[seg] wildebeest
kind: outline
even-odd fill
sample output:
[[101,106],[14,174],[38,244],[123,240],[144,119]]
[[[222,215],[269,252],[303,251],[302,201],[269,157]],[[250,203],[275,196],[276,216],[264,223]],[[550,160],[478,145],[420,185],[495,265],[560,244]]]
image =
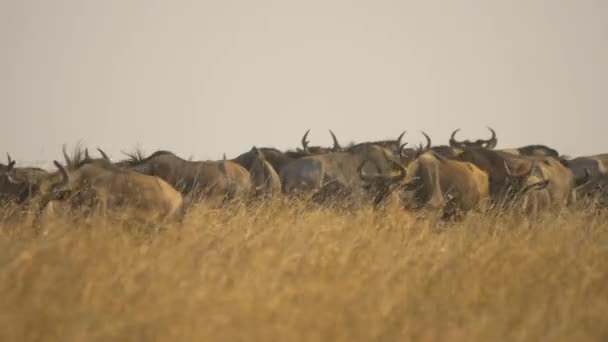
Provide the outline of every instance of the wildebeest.
[[287,194],[302,193],[311,193],[329,187],[351,195],[355,198],[363,198],[365,184],[359,176],[358,167],[364,162],[368,162],[368,166],[382,173],[388,174],[392,172],[397,158],[391,149],[372,144],[366,144],[350,150],[304,157],[293,161],[284,167],[280,174],[283,192]]
[[580,187],[577,192],[577,196],[584,200],[584,204],[593,204],[602,208],[608,208],[608,174],[602,174],[592,178],[589,182]]
[[[307,156],[339,151],[343,150],[334,134],[330,129],[330,133],[334,142],[334,146],[330,148],[318,146],[309,146],[308,135],[311,130],[307,130],[301,140],[301,148],[284,152],[272,147],[259,147],[256,149],[264,155],[264,158],[279,175],[284,166],[297,159]],[[231,160],[246,168],[254,157],[255,158],[253,151],[249,151],[245,152]]]
[[[396,140],[385,140],[364,142],[358,143],[343,149],[345,151],[356,152],[357,150],[364,149],[371,145],[379,146],[385,148],[389,149],[393,154],[397,155],[400,153],[402,146],[402,139],[404,135],[405,135],[407,131],[403,131],[397,138]],[[336,141],[335,136],[333,141]]]
[[280,179],[277,173],[270,163],[266,159],[264,153],[259,149],[254,146],[248,153],[243,154],[231,161],[237,163],[249,171],[252,183],[255,189],[256,197],[271,198],[281,193],[281,184]]
[[580,179],[585,179],[587,172],[590,176],[590,179],[588,183],[580,186],[577,192],[577,196],[584,198],[592,198],[596,197],[601,200],[602,203],[608,203],[608,202],[604,201],[605,196],[608,183],[608,154],[597,154],[599,155],[583,156],[568,160],[568,167],[573,173],[576,180],[580,183]]
[[[523,190],[528,182],[529,172],[523,172],[524,169],[530,171],[530,161],[516,155],[502,151],[493,150],[496,144],[496,135],[493,129],[488,127],[492,133],[491,139],[487,140],[479,140],[472,142],[468,141],[460,142],[455,140],[455,135],[459,130],[454,131],[450,139],[450,146],[432,146],[430,137],[423,133],[427,140],[427,145],[422,151],[432,151],[436,158],[445,158],[457,161],[470,163],[478,168],[488,176],[490,200],[495,205],[500,204],[505,207],[514,197],[509,195],[508,192],[512,194],[516,192],[521,195]],[[514,172],[506,172],[509,166],[517,171]],[[540,186],[535,186],[525,190],[526,193],[529,189],[538,188]],[[410,149],[409,154],[414,153],[415,149]]]
[[[587,178],[577,180],[567,166],[567,161],[558,158],[539,156],[519,156],[507,152],[478,148],[470,149],[464,150],[456,159],[471,162],[487,173],[490,180],[490,193],[494,204],[502,204],[508,198],[514,183],[521,184],[527,184],[528,180],[524,178],[532,175],[532,171],[537,170],[542,173],[542,179],[549,180],[546,188],[550,195],[552,205],[559,207],[572,203],[575,199],[575,190],[589,179]],[[529,170],[520,174],[518,170]],[[517,170],[513,172],[508,170]]]
[[332,130],[328,130],[331,136],[333,141],[333,147],[331,148],[324,147],[318,146],[309,146],[308,135],[310,133],[310,129],[305,132],[305,133],[301,140],[302,149],[297,152],[303,152],[306,154],[320,154],[332,152],[337,152],[343,150],[339,143],[335,135]]
[[234,162],[225,160],[221,161],[191,161],[185,160],[168,151],[158,151],[145,158],[134,155],[130,159],[117,163],[122,167],[147,175],[159,177],[171,185],[185,196],[192,200],[211,199],[223,201],[247,201],[254,194],[249,172],[242,166]]
[[568,165],[574,174],[576,179],[580,179],[585,177],[585,169],[587,170],[592,178],[608,174],[608,154],[597,154],[599,155],[585,156],[579,157],[572,159],[568,160]]
[[[541,213],[551,207],[551,196],[547,187],[549,184],[549,180],[545,179],[542,173],[538,174],[533,172],[527,177],[521,179],[525,182],[519,187],[519,191],[510,193],[513,197],[509,200],[502,203],[504,204],[508,204],[510,209],[521,210],[521,213],[531,216],[535,216]],[[503,210],[509,207],[503,206]]]
[[19,204],[25,203],[36,192],[41,180],[48,176],[48,172],[40,168],[34,167],[16,167],[16,162],[7,154],[8,161],[7,165],[0,164],[0,202],[13,201]]
[[558,152],[556,150],[549,147],[545,145],[527,145],[522,147],[509,149],[501,149],[500,151],[506,152],[517,155],[526,156],[544,156],[558,158],[560,157]]
[[[455,134],[461,130],[459,129],[455,130],[452,134],[449,141],[450,147],[457,149],[476,148],[495,149],[497,142],[496,133],[492,128],[488,127],[492,134],[491,138],[487,140],[480,139],[473,141],[466,140],[464,141],[459,141],[455,139]],[[516,155],[529,156],[550,156],[555,158],[559,158],[559,154],[556,150],[544,145],[528,145],[516,148],[506,149],[502,149],[499,151],[508,152]],[[454,151],[449,151],[449,152],[458,154],[458,150]]]
[[424,131],[420,133],[425,137],[426,141],[426,146],[421,145],[417,148],[413,147],[407,147],[407,143],[401,144],[399,152],[400,157],[402,162],[406,165],[413,160],[419,155],[421,150],[430,150],[432,147],[432,140]]
[[456,140],[455,135],[461,130],[459,129],[455,130],[451,135],[449,142],[449,145],[454,148],[479,148],[494,149],[497,144],[497,139],[495,131],[491,127],[486,127],[491,131],[492,135],[490,139],[486,140],[482,139],[478,139],[474,141],[467,140],[461,141]]
[[132,209],[136,218],[149,222],[160,222],[173,219],[178,219],[183,210],[183,197],[170,184],[157,177],[145,175],[118,167],[107,161],[95,161],[86,159],[75,163],[66,169],[63,165],[56,161],[54,163],[59,172],[49,175],[41,184],[38,195],[35,199],[38,213],[42,211],[50,202],[65,203],[69,207],[75,209],[84,209],[101,215],[105,215],[116,209]]
[[[412,209],[429,208],[442,210],[445,218],[451,217],[458,212],[466,212],[483,205],[489,193],[488,178],[487,174],[470,163],[451,160],[437,154],[431,150],[420,150],[416,158],[409,163],[405,171],[406,176],[401,179],[391,176],[384,177],[387,182],[401,182],[400,187],[405,207]],[[382,174],[376,174],[371,178],[361,170],[360,177],[368,182],[372,180],[376,183],[383,178]],[[387,193],[379,193],[378,197],[386,197]],[[386,184],[383,189],[390,189]],[[377,196],[375,202],[380,202]]]
[[[270,164],[277,173],[286,165],[295,159],[309,155],[305,153],[301,152],[284,152],[279,150],[275,148],[267,147],[257,147],[257,150],[261,152],[264,156],[265,160]],[[248,151],[243,153],[235,158],[231,159],[231,161],[235,162],[242,166],[246,167],[255,156],[253,150]]]

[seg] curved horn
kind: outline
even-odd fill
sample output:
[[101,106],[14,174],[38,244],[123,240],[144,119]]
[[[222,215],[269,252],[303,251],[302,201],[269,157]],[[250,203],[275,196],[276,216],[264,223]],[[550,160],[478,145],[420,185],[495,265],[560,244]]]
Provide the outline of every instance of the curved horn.
[[[7,167],[5,171],[7,174],[12,171],[16,163],[15,161],[11,159],[10,155],[7,153],[8,162]],[[9,177],[10,179],[10,176]]]
[[333,131],[330,129],[329,131],[331,135],[333,142],[333,146],[332,150],[335,151],[341,151],[342,149],[342,148],[339,143],[338,140],[335,135]]
[[307,139],[308,135],[310,131],[310,129],[308,129],[305,133],[301,140],[301,144],[304,152],[308,153],[309,152],[308,145],[309,141]]
[[70,167],[72,165],[72,161],[67,153],[66,149],[66,145],[64,144],[62,148],[63,155],[67,166]]
[[63,186],[67,185],[69,180],[69,176],[65,168],[60,163],[55,160],[53,163],[58,169],[62,176],[61,186]]
[[14,160],[12,160],[8,154],[7,152],[7,155],[9,162],[6,169],[6,170],[2,173],[6,175],[9,182],[15,184],[21,184],[23,183],[19,181],[14,178],[12,174],[14,172],[12,172],[16,163]]
[[423,134],[427,141],[427,145],[426,145],[425,149],[430,149],[432,145],[432,142],[430,137],[423,131],[421,133]]
[[509,177],[513,177],[513,175],[508,164],[506,160],[503,160],[504,165],[506,172]]
[[403,151],[405,147],[406,147],[408,143],[406,143],[408,142],[404,143],[400,146],[399,150],[399,154],[402,158],[404,156]]
[[399,148],[401,147],[402,141],[403,136],[407,133],[407,129],[406,131],[403,131],[398,137],[396,141],[396,147]]
[[91,159],[88,151],[88,148],[85,148],[85,160],[89,160]]
[[493,149],[497,144],[497,140],[496,133],[492,128],[488,126],[487,128],[491,131],[492,135],[492,137],[488,140],[485,141],[486,148],[489,149]]
[[110,161],[110,159],[106,153],[100,148],[97,148],[98,152],[102,155],[103,159],[108,160],[106,161]]
[[452,132],[449,142],[450,146],[454,147],[458,147],[462,145],[463,144],[455,139],[455,135],[460,131],[460,128]]

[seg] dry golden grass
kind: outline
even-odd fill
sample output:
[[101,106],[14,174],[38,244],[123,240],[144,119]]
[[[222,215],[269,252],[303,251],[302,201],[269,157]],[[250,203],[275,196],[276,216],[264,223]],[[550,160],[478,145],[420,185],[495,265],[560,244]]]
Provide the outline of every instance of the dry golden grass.
[[581,213],[565,213],[533,221],[514,216],[497,219],[474,213],[455,225],[444,225],[394,209],[382,211],[360,210],[350,214],[279,204],[256,209],[222,210],[196,209],[189,214],[182,227],[170,226],[167,230],[151,234],[137,232],[132,223],[56,219],[45,224],[43,233],[35,236],[29,228],[4,223],[0,235],[0,341],[411,341],[607,341],[608,337],[608,216]]

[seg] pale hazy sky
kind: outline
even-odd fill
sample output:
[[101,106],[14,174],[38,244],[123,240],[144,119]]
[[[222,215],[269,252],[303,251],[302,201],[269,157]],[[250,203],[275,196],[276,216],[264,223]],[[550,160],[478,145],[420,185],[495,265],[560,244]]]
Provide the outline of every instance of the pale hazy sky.
[[205,1],[51,0],[0,0],[0,111],[2,118],[0,149],[10,152],[15,159],[34,160],[58,158],[63,142],[73,146],[79,140],[92,147],[102,147],[115,157],[139,145],[149,152],[159,148],[202,159],[217,159],[225,151],[230,157],[255,146],[296,147],[303,132],[310,127],[312,144],[330,144],[329,127],[335,131],[342,142],[389,138],[407,129],[410,143],[421,141],[420,130],[428,132],[437,144],[447,142],[451,130],[462,127],[461,138],[489,137],[485,125],[493,126],[498,132],[499,148],[542,142],[570,155],[608,152],[608,1],[575,0],[509,1],[433,1],[237,0]]

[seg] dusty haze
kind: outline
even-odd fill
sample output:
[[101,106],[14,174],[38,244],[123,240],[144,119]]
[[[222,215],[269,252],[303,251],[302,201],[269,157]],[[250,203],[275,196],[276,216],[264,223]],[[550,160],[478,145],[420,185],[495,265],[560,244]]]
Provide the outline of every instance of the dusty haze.
[[255,145],[294,148],[303,132],[310,127],[312,144],[330,144],[327,129],[332,128],[343,142],[396,136],[401,130],[408,129],[408,142],[420,142],[420,130],[428,131],[436,143],[445,143],[452,129],[463,128],[461,138],[487,137],[486,124],[497,128],[500,148],[542,142],[570,155],[608,152],[606,79],[608,75],[608,4],[604,1],[301,1],[297,3],[289,1],[22,1],[0,0],[0,112],[3,117],[0,148],[23,160],[45,160],[59,157],[61,143],[73,144],[80,140],[92,147],[100,146],[115,156],[138,145],[150,152],[158,147],[202,159],[220,158],[224,151],[231,157]]

